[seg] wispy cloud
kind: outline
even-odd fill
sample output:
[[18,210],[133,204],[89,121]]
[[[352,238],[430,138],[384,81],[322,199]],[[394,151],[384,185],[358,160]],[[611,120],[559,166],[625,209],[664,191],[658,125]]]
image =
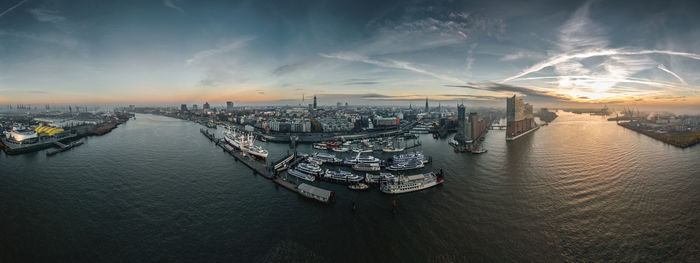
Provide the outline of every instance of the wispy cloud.
[[561,95],[554,92],[539,90],[531,88],[500,83],[492,82],[487,82],[483,83],[470,83],[466,85],[445,85],[445,87],[453,87],[489,91],[493,92],[504,93],[504,95],[511,95],[506,93],[516,93],[530,97],[537,97],[558,100],[570,100],[565,96]]
[[53,44],[65,47],[72,48],[76,47],[78,45],[78,41],[72,38],[61,35],[51,34],[40,34],[42,35],[32,33],[11,31],[0,31],[0,36],[9,36],[24,39],[36,41]]
[[163,2],[164,6],[174,9],[181,12],[184,12],[184,10],[175,4],[173,1],[175,1],[179,3],[183,1],[181,0],[163,0]]
[[280,76],[285,75],[304,68],[312,63],[308,60],[303,60],[305,61],[300,61],[288,64],[281,65],[274,69],[272,72],[273,75]]
[[465,83],[462,80],[449,76],[428,71],[424,69],[418,67],[408,62],[388,59],[386,60],[373,59],[363,56],[357,54],[347,53],[325,54],[321,53],[320,56],[327,58],[336,59],[353,62],[359,62],[378,66],[386,68],[400,69],[422,74],[431,76],[436,78],[442,80],[455,83]]
[[5,11],[0,12],[0,18],[23,4],[29,0],[23,0],[21,1],[5,10]]
[[221,54],[233,51],[240,48],[245,46],[251,41],[255,39],[254,37],[247,37],[223,46],[211,49],[205,50],[200,51],[194,54],[191,58],[187,59],[185,65],[188,66],[198,63],[201,61],[205,60],[210,57]]
[[38,21],[42,22],[46,22],[54,24],[58,24],[63,22],[66,21],[66,17],[62,16],[58,11],[42,8],[34,8],[36,9],[31,9],[27,11],[34,16]]
[[687,85],[686,81],[677,74],[674,72],[670,70],[662,64],[660,64],[656,67],[659,69],[670,74],[679,80],[683,85]]

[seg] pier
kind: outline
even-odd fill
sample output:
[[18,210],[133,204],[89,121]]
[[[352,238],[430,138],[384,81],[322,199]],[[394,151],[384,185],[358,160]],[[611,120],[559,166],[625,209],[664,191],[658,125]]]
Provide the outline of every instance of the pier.
[[[287,165],[291,166],[301,161],[298,157],[296,153],[291,154],[283,158],[274,165],[269,165],[264,161],[257,160],[253,157],[235,149],[227,144],[225,140],[216,138],[215,133],[210,133],[208,129],[200,129],[200,132],[211,141],[214,142],[226,152],[258,174],[291,191],[300,195],[326,203],[332,201],[332,199],[316,198],[316,195],[310,195],[306,192],[303,193],[299,191],[299,185],[285,180],[279,176],[278,166]],[[320,192],[327,191],[332,196],[334,192],[316,187],[310,186]]]
[[57,148],[59,149],[48,151],[46,152],[47,156],[51,156],[57,154],[57,153],[66,151],[74,147],[76,147],[81,145],[85,142],[82,141],[74,142],[66,145],[58,141],[56,141],[52,143],[60,148]]

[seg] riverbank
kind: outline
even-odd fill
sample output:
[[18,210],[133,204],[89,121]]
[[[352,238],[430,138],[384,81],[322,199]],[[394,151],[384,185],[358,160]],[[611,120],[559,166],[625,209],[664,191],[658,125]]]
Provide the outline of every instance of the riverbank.
[[625,122],[623,123],[618,123],[618,125],[645,135],[668,144],[678,147],[682,148],[686,148],[700,143],[700,132],[666,132],[660,133],[656,131],[645,126],[639,125],[635,122]]

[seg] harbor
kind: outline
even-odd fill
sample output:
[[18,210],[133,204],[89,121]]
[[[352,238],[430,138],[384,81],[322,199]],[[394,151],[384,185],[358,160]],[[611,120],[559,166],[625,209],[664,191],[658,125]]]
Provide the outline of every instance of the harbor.
[[[381,192],[389,194],[405,193],[424,189],[441,184],[444,173],[441,171],[433,173],[414,173],[409,176],[404,176],[408,170],[424,168],[424,163],[428,163],[433,159],[418,152],[395,155],[387,160],[381,160],[372,156],[362,157],[363,151],[352,152],[355,156],[344,160],[337,157],[333,154],[318,151],[313,154],[303,154],[296,151],[288,152],[276,161],[270,162],[266,159],[250,153],[250,149],[257,147],[249,136],[230,127],[224,133],[224,138],[218,138],[215,133],[206,128],[200,128],[200,133],[254,172],[280,186],[304,197],[325,203],[333,203],[336,193],[318,186],[316,182],[322,181],[333,184],[348,185],[348,191],[361,191],[369,189],[371,184],[375,184]],[[409,146],[399,147],[399,141],[378,139],[373,142],[366,139],[355,142],[360,144],[352,147],[366,147],[378,149],[382,152],[401,152],[421,146],[418,140]],[[322,144],[324,150],[346,147],[353,145],[352,140],[345,143],[336,143],[328,142]],[[373,175],[364,172],[378,172],[384,169],[398,174],[384,173]],[[339,168],[350,168],[363,175],[358,175]],[[321,149],[317,143],[313,148]],[[295,183],[290,178],[297,178]],[[376,144],[381,146],[372,147]]]

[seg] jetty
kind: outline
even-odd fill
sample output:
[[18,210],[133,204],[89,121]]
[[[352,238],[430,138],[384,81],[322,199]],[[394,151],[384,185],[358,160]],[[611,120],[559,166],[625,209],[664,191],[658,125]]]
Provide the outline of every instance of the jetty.
[[59,148],[54,150],[48,151],[46,152],[47,156],[51,156],[56,154],[60,152],[66,151],[74,147],[76,147],[81,145],[85,142],[81,141],[73,142],[69,144],[64,144],[58,141],[56,141],[52,143]]

